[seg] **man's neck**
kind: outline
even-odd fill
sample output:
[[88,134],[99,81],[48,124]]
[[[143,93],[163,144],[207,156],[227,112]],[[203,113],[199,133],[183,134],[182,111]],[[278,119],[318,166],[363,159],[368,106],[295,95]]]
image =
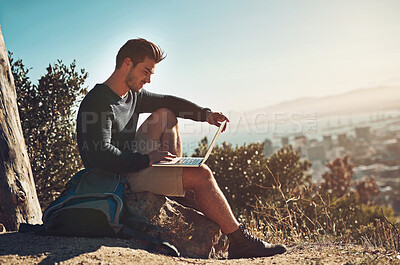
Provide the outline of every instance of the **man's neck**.
[[104,83],[105,84],[109,86],[113,91],[115,93],[121,97],[121,98],[125,97],[129,90],[129,89],[125,83],[125,81],[123,77],[118,75],[118,73],[114,72],[113,73]]

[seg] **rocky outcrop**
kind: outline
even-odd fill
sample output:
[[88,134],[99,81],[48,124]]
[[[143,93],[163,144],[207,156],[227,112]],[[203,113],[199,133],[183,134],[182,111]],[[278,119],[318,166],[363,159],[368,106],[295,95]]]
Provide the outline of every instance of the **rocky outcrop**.
[[149,233],[156,237],[160,237],[165,240],[174,245],[183,256],[197,258],[221,258],[227,256],[227,238],[222,232],[217,224],[208,219],[200,212],[190,207],[184,206],[176,201],[163,196],[157,195],[147,192],[133,194],[127,194],[127,206],[130,212],[136,216],[153,225],[159,227],[158,231],[154,229],[150,229]]

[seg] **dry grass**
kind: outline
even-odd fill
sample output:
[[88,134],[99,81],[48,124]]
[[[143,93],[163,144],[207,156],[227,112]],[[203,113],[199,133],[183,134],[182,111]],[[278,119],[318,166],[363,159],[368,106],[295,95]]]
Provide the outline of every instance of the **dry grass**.
[[[400,253],[400,222],[390,221],[385,215],[384,210],[380,208],[379,214],[371,213],[370,207],[376,210],[378,206],[368,206],[360,204],[349,195],[338,198],[321,193],[313,187],[299,186],[289,194],[285,194],[281,184],[271,171],[270,172],[276,182],[274,188],[281,197],[280,203],[276,201],[266,201],[261,198],[257,197],[256,204],[251,206],[254,210],[248,215],[241,219],[246,222],[248,227],[253,230],[256,235],[261,237],[270,242],[281,242],[289,245],[293,245],[302,242],[334,242],[355,243],[370,247],[382,248],[391,253]],[[377,218],[370,222],[365,221],[365,224],[357,224],[368,214]],[[355,216],[348,216],[350,215],[342,212],[344,207],[349,207],[348,212]],[[356,212],[362,209],[368,209],[363,212]]]

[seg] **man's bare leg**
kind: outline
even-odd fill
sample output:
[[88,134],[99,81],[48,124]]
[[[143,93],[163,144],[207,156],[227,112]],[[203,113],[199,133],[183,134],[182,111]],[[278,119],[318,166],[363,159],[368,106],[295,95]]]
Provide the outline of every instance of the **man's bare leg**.
[[156,141],[160,141],[161,145],[161,150],[168,151],[173,154],[177,156],[182,156],[182,145],[180,136],[178,128],[178,121],[174,113],[168,109],[164,108],[160,108],[151,114],[143,123],[138,130],[145,134],[149,138]]
[[226,199],[215,180],[211,171],[206,165],[199,168],[184,168],[183,173],[183,184],[184,190],[194,190],[196,197],[196,204],[206,217],[218,224],[223,232],[227,234],[231,233],[237,230],[240,225],[234,216],[230,207]]

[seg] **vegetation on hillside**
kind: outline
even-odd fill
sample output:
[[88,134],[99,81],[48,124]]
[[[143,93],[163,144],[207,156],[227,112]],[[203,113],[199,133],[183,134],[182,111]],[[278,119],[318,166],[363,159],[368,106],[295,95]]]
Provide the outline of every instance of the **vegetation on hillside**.
[[[325,173],[321,185],[314,184],[307,172],[311,165],[308,161],[300,159],[298,152],[294,151],[291,146],[285,146],[270,157],[264,157],[263,152],[263,144],[256,143],[234,147],[230,144],[224,143],[213,149],[213,153],[207,162],[214,174],[216,179],[225,195],[232,206],[234,213],[238,216],[260,235],[269,241],[289,243],[312,240],[316,241],[328,238],[340,241],[362,243],[366,243],[399,251],[400,223],[395,224],[394,210],[389,207],[374,204],[374,196],[378,194],[379,188],[374,179],[368,178],[362,181],[352,182],[353,172],[349,157],[338,158],[326,165],[331,170]],[[193,156],[203,155],[207,147],[207,138],[200,142]]]

